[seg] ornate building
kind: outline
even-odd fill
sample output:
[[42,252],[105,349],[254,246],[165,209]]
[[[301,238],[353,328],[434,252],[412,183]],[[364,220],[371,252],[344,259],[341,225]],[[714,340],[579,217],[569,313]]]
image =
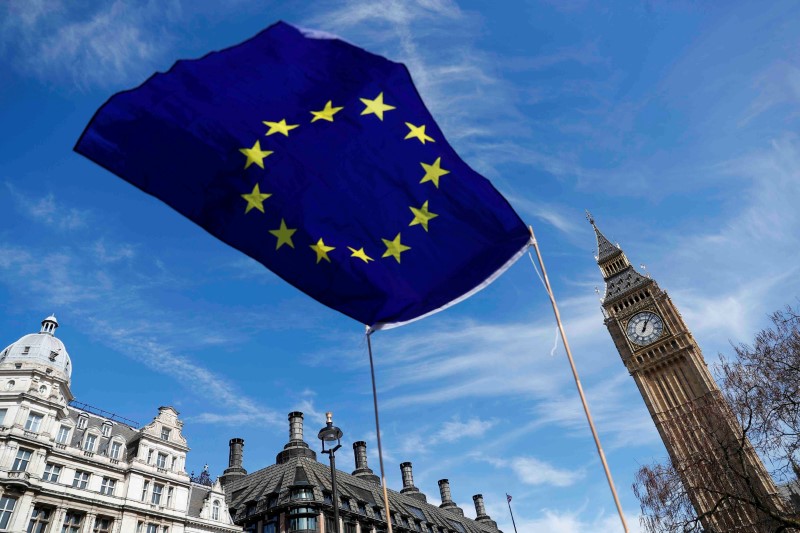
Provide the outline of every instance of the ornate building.
[[[597,261],[605,281],[605,292],[602,302],[606,325],[624,364],[635,381],[703,527],[710,532],[753,532],[772,531],[770,520],[763,510],[784,508],[774,483],[746,437],[708,369],[700,349],[669,296],[655,281],[635,270],[619,246],[614,245],[602,234],[589,215],[598,243]],[[744,502],[758,502],[755,506]]]
[[[240,439],[230,440],[229,467],[220,478],[227,494],[230,510],[236,524],[242,525],[247,533],[335,533],[330,468],[316,460],[316,454],[303,439],[303,412],[289,413],[289,441],[278,455],[274,464],[250,474],[242,467],[244,441]],[[437,506],[427,503],[427,498],[413,483],[412,464],[407,462],[400,465],[404,487],[399,492],[388,490],[391,524],[395,533],[500,533],[495,522],[487,515],[482,494],[473,495],[477,519],[465,518],[464,512],[452,499],[448,479],[438,480],[442,504]],[[338,470],[336,475],[341,533],[384,533],[388,530],[380,480],[367,465],[366,442],[360,441],[353,444],[356,469],[350,474]]]
[[206,485],[192,482],[184,470],[188,444],[180,431],[183,425],[173,407],[160,407],[157,415],[150,424],[137,429],[132,422],[75,402],[70,387],[72,363],[63,343],[54,335],[58,324],[53,315],[45,319],[39,332],[23,336],[0,353],[0,531],[38,533],[53,532],[74,533],[231,533],[242,530],[231,521],[221,483]]

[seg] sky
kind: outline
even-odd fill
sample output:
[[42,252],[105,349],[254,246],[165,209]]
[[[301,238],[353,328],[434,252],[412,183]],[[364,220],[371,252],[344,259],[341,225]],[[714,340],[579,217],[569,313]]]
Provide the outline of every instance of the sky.
[[[595,238],[583,210],[590,209],[600,228],[671,295],[711,365],[735,343],[748,342],[777,308],[797,302],[800,277],[800,51],[800,6],[795,2],[592,2],[587,0],[482,2],[420,1],[263,2],[14,0],[0,4],[0,206],[0,342],[12,343],[54,312],[73,363],[72,391],[78,400],[146,424],[163,404],[178,408],[191,449],[186,467],[199,473],[207,462],[214,477],[226,468],[229,438],[245,438],[244,467],[251,472],[270,465],[288,438],[287,413],[304,411],[307,443],[319,451],[315,436],[329,410],[345,436],[337,462],[343,471],[353,470],[352,441],[366,440],[372,469],[379,472],[364,326],[319,304],[149,196],[71,151],[95,110],[113,93],[133,87],[182,58],[193,58],[241,42],[278,20],[327,32],[406,65],[428,107],[452,145],[468,164],[488,178],[535,229],[583,384],[632,531],[638,531],[639,507],[630,487],[637,468],[667,455],[643,403],[604,326],[597,292],[603,282],[594,260]],[[530,258],[524,255],[504,276],[470,299],[425,320],[372,335],[388,486],[401,489],[400,462],[412,461],[415,483],[433,503],[439,503],[438,479],[449,478],[454,500],[474,518],[473,494],[483,493],[488,513],[506,533],[513,530],[504,495],[509,492],[519,532],[622,531],[557,332],[549,301]]]

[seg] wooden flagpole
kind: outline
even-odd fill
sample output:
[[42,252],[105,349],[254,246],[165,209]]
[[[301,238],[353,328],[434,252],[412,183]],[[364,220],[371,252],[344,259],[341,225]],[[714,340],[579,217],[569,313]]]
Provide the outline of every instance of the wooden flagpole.
[[624,532],[628,533],[629,531],[626,521],[608,465],[587,403],[571,352],[555,298],[551,288],[538,244],[534,234],[532,226],[529,226],[532,244],[536,251],[538,261],[542,271],[543,278],[553,309],[564,346],[586,417],[588,421],[605,474],[614,499],[615,504],[621,520]]
[[387,488],[382,451],[381,436],[379,421],[378,404],[377,399],[376,384],[371,343],[371,332],[369,326],[367,326],[366,336],[369,356],[373,396],[375,418],[377,442],[379,455],[379,461],[381,474],[381,478],[386,515],[386,520],[388,533],[393,533],[392,528]]

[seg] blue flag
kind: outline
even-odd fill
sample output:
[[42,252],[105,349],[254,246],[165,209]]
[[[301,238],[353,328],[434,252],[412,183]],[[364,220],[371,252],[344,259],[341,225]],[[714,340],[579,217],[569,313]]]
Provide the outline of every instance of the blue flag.
[[97,111],[76,145],[76,151],[177,210],[218,238],[255,259],[311,297],[375,329],[411,321],[451,305],[487,285],[524,252],[531,234],[511,207],[487,180],[468,167],[449,145],[420,98],[405,66],[328,36],[300,30],[280,21],[244,43],[196,60],[178,61],[167,73],[157,73],[137,88],[114,95]]

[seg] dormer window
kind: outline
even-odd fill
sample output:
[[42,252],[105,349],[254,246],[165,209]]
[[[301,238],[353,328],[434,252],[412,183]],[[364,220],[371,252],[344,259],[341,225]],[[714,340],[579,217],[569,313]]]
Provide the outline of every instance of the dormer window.
[[62,444],[66,444],[68,440],[70,433],[70,426],[61,425],[58,433],[56,438],[56,442]]
[[51,361],[55,361],[59,354],[59,352],[50,350],[49,360]]
[[313,490],[309,487],[298,487],[291,490],[291,500],[313,500],[314,498]]
[[120,459],[121,443],[119,442],[112,442],[110,449],[109,456],[113,459]]
[[169,440],[171,432],[172,431],[168,428],[163,428],[162,426],[161,433],[161,439],[164,440]]
[[87,434],[85,438],[83,447],[84,451],[90,452],[94,452],[97,436],[92,434]]
[[106,437],[108,437],[111,433],[111,423],[107,422],[104,422],[102,426],[102,435]]
[[30,350],[30,346],[24,346],[23,349],[22,354],[29,354]]
[[77,425],[77,429],[84,429],[87,427],[88,421],[88,415],[82,414],[78,417]]
[[212,511],[211,516],[213,520],[219,520],[220,510],[220,501],[215,499],[212,505]]

